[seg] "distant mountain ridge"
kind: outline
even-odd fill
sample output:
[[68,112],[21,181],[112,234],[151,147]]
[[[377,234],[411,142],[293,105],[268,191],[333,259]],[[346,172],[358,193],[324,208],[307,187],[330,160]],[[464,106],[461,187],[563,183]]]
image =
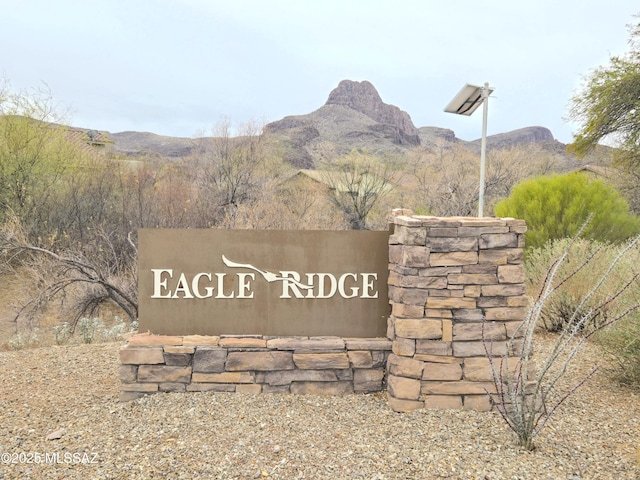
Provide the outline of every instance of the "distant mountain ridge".
[[[546,128],[538,126],[528,127],[515,130],[509,132],[492,135],[487,137],[487,145],[494,148],[503,148],[518,144],[545,143],[554,142],[555,140],[550,130]],[[481,139],[477,139],[469,143],[480,144]]]
[[[480,139],[468,142],[457,138],[452,130],[438,127],[428,126],[417,128],[408,113],[396,106],[384,103],[374,86],[368,81],[343,80],[331,91],[325,104],[311,113],[287,116],[266,125],[264,130],[272,140],[280,145],[284,160],[299,168],[315,168],[319,162],[347,153],[355,149],[369,152],[376,155],[402,155],[417,146],[438,143],[462,144],[473,149],[479,148]],[[132,156],[154,154],[169,157],[187,156],[207,138],[198,139],[162,136],[146,132],[108,133],[114,142],[114,152]],[[550,130],[540,126],[532,126],[487,137],[488,147],[501,149],[526,144],[545,144],[555,151],[563,151],[565,146],[554,139]]]
[[153,152],[164,156],[173,157],[180,157],[189,155],[192,151],[194,144],[194,139],[178,137],[162,136],[147,132],[141,132],[128,131],[116,133],[108,133],[114,142],[114,151],[128,155],[138,155]]

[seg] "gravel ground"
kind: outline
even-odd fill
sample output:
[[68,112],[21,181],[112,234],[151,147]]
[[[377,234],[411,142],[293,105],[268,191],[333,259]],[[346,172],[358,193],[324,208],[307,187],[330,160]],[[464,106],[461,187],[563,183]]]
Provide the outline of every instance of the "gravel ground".
[[[251,395],[218,393],[158,394],[127,403],[118,403],[118,343],[105,344],[42,348],[13,352],[0,352],[0,452],[4,452],[0,466],[0,479],[230,479],[234,478],[339,479],[640,479],[640,395],[612,385],[603,373],[596,376],[568,400],[538,440],[538,450],[528,453],[515,446],[514,437],[497,414],[460,411],[423,411],[401,414],[390,411],[382,394],[327,397],[274,394]],[[600,357],[592,346],[583,356],[581,365],[586,367]],[[46,439],[51,433],[64,429],[60,439]],[[541,352],[548,348],[549,338],[541,338]],[[569,373],[574,378],[584,369]]]

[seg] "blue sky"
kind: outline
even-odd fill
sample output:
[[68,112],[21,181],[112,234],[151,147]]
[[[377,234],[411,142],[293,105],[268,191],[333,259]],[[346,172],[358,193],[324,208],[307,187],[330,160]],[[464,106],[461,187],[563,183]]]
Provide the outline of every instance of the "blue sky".
[[223,116],[238,124],[253,120],[269,122],[286,116],[309,113],[323,105],[331,90],[343,79],[371,81],[384,100],[408,112],[416,126],[434,126],[453,129],[459,137],[469,141],[481,135],[481,111],[468,118],[444,113],[443,109],[465,83],[481,85],[487,80],[495,90],[489,105],[488,134],[495,134],[537,124],[549,128],[557,139],[568,144],[576,127],[566,122],[568,101],[590,71],[629,49],[627,26],[640,11],[636,0],[532,0],[525,2],[494,0],[473,1],[407,0],[41,0],[0,0],[0,74],[6,76],[14,90],[47,84],[60,108],[69,108],[71,125],[115,132],[131,130],[186,137],[207,133]]

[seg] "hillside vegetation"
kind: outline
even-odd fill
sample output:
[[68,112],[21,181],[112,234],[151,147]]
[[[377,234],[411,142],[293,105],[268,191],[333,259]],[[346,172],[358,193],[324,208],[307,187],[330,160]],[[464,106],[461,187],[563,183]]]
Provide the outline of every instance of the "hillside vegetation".
[[[66,127],[56,115],[48,91],[12,92],[9,85],[3,83],[0,108],[0,220],[3,244],[13,247],[11,261],[3,263],[2,275],[23,286],[12,302],[4,302],[0,316],[14,333],[37,324],[58,295],[67,295],[60,316],[76,321],[107,302],[136,310],[136,233],[139,228],[387,229],[387,213],[393,208],[409,208],[419,213],[446,216],[475,216],[477,209],[479,176],[478,143],[461,141],[449,130],[432,127],[415,128],[408,114],[395,106],[384,104],[371,83],[343,81],[329,96],[326,104],[308,115],[291,116],[267,125],[219,122],[208,137],[190,139],[163,137],[148,133],[125,132],[116,134]],[[575,170],[582,165],[544,127],[533,127],[489,137],[485,199],[488,212],[523,179]],[[55,269],[56,258],[62,258],[81,276],[88,275],[92,283],[86,284],[69,277],[69,269]],[[610,149],[597,149],[587,160],[592,164],[609,165]],[[83,264],[92,265],[94,271],[78,273]],[[22,244],[41,250],[19,250]],[[300,166],[315,174],[300,174]],[[52,254],[44,258],[41,249]]]

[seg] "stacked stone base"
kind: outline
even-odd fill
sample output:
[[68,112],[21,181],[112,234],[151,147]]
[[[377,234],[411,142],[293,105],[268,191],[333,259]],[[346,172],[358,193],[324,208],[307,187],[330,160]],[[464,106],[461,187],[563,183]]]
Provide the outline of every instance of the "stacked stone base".
[[[424,353],[417,353],[410,358],[393,354],[389,357],[388,400],[392,410],[405,412],[421,408],[434,409],[460,409],[482,411],[490,411],[492,407],[489,395],[492,395],[495,402],[500,403],[496,382],[500,380],[500,369],[506,379],[506,370],[503,357],[456,357],[451,354],[439,355]],[[519,355],[514,350],[508,357],[509,362],[508,367],[513,375],[518,365]],[[498,377],[494,378],[494,369]],[[416,352],[422,349],[418,346]]]
[[370,393],[384,390],[386,365],[391,349],[391,341],[384,338],[294,337],[236,336],[164,336],[143,334],[130,337],[120,351],[121,402],[160,392],[199,392],[208,391],[252,393],[282,392],[304,394],[338,395],[350,393]]

